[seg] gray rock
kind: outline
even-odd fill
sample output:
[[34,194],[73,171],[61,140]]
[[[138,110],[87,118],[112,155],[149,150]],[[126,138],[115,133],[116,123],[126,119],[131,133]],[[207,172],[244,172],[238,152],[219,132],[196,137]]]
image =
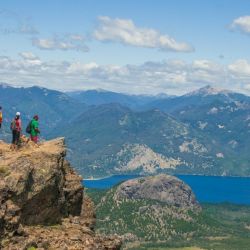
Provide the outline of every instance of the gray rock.
[[130,199],[145,199],[154,200],[171,205],[182,208],[193,210],[200,210],[201,208],[199,204],[196,199],[194,194],[189,186],[179,179],[173,176],[162,174],[159,175],[146,177],[129,180],[119,185],[114,196],[115,200]]

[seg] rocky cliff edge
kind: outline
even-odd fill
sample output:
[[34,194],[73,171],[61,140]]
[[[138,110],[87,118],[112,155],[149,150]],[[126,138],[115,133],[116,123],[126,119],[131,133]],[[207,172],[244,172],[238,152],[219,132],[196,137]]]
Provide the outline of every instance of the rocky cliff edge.
[[11,151],[8,144],[0,141],[0,249],[23,250],[33,247],[40,250],[45,249],[75,250],[86,249],[120,249],[121,243],[120,239],[115,236],[111,237],[96,235],[93,229],[95,220],[94,209],[92,201],[85,195],[81,182],[82,178],[72,169],[69,163],[65,160],[66,150],[63,138],[43,142],[39,147],[29,142],[17,151]]

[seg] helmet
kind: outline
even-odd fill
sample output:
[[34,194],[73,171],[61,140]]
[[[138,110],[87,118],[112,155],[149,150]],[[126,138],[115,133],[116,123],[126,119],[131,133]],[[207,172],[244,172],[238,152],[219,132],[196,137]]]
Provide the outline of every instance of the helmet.
[[20,116],[22,114],[20,112],[16,112],[16,116]]

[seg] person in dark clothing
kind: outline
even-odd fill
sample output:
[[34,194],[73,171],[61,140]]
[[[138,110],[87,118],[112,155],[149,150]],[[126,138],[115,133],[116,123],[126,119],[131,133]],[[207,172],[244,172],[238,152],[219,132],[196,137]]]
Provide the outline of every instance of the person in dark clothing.
[[13,150],[19,147],[20,145],[20,138],[21,134],[22,126],[20,115],[20,112],[17,112],[15,117],[11,123],[12,137],[12,142],[11,149],[13,149]]

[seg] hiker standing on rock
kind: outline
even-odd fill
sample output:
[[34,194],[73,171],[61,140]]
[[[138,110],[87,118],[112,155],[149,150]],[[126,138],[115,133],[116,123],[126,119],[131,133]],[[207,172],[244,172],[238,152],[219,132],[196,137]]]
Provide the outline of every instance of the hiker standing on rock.
[[11,123],[12,137],[12,142],[11,149],[15,149],[20,146],[20,139],[22,127],[22,124],[20,116],[21,115],[20,112],[17,112],[15,117]]
[[40,132],[39,128],[37,127],[39,126],[38,122],[39,118],[38,115],[35,115],[30,123],[30,137],[31,141],[34,141],[32,142],[37,143],[38,141],[38,135]]
[[0,130],[2,126],[3,116],[2,111],[2,107],[0,105]]

